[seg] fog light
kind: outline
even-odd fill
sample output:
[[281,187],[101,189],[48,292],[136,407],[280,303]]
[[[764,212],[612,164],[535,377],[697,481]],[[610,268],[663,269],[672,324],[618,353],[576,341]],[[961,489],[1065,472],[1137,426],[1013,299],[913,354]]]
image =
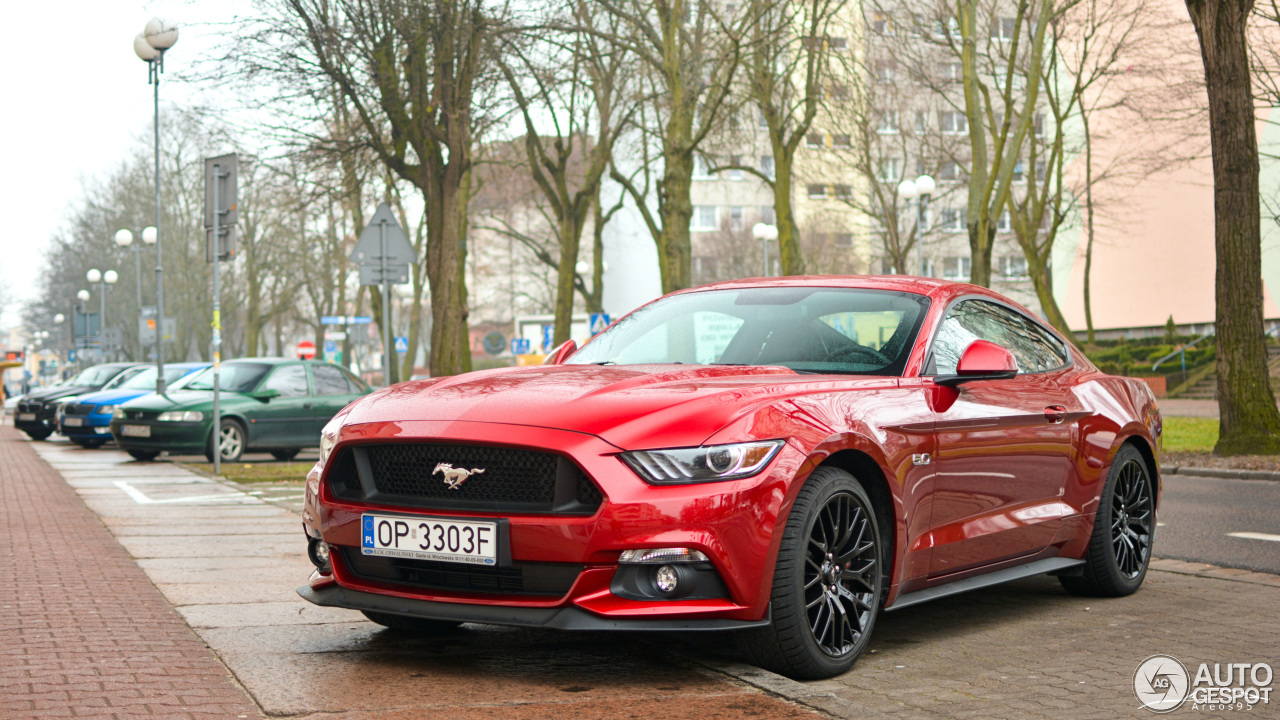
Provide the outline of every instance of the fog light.
[[308,545],[308,555],[309,559],[318,570],[325,574],[331,574],[330,553],[330,548],[324,541],[310,537]]
[[654,586],[663,596],[670,596],[676,593],[679,583],[679,575],[676,569],[670,565],[662,565],[655,570],[654,579]]

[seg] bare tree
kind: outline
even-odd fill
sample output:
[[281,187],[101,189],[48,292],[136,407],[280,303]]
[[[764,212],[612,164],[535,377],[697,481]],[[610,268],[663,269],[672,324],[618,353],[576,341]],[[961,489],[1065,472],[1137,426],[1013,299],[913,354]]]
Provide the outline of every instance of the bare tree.
[[1254,0],[1185,0],[1199,39],[1208,96],[1214,179],[1216,274],[1216,316],[1218,389],[1220,428],[1215,454],[1280,454],[1280,414],[1268,379],[1263,331],[1263,290],[1261,276],[1261,240],[1259,192],[1259,164],[1247,32]]

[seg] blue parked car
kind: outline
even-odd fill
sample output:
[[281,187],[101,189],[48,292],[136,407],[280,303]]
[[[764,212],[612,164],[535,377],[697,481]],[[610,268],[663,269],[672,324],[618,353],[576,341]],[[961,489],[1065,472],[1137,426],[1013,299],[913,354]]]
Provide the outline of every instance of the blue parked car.
[[[114,388],[77,397],[73,402],[65,403],[58,413],[58,424],[59,432],[77,444],[90,449],[99,447],[112,439],[109,425],[116,405],[155,392],[157,371],[151,366]],[[209,362],[165,364],[166,387],[174,389],[180,386],[180,381],[195,372],[210,366]]]

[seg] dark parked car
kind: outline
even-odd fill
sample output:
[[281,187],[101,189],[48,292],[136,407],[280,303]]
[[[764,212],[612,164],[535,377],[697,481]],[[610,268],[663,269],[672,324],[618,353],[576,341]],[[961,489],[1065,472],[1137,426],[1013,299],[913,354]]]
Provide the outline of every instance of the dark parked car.
[[89,367],[59,385],[30,392],[19,402],[14,424],[16,429],[21,430],[35,440],[45,440],[57,429],[57,412],[60,406],[71,398],[84,394],[101,391],[122,383],[148,366],[127,362],[123,363],[107,363]]
[[[369,387],[339,365],[316,361],[301,361],[276,358],[255,358],[222,362],[220,373],[220,426],[218,435],[221,460],[234,463],[246,451],[268,451],[279,460],[290,460],[303,448],[318,446],[321,428],[343,407],[369,391]],[[179,391],[144,396],[117,406],[110,427],[117,444],[137,460],[151,460],[166,450],[173,454],[204,454],[212,462],[214,451],[212,373],[212,367],[192,376]]]
[[[148,367],[122,383],[113,383],[113,387],[99,392],[77,396],[74,401],[63,403],[61,411],[57,416],[59,433],[77,444],[90,449],[99,447],[112,439],[109,426],[116,406],[133,399],[154,393],[156,385],[157,370],[153,365]],[[184,377],[209,366],[206,362],[172,363],[165,365],[166,386],[176,389],[175,385]]]

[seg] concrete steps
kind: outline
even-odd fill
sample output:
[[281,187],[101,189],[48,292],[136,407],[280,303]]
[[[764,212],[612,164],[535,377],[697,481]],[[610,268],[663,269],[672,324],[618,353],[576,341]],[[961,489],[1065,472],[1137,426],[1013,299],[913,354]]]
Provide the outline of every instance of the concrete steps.
[[[1204,377],[1192,386],[1178,391],[1175,396],[1180,399],[1217,400],[1217,375],[1216,370]],[[1273,391],[1280,395],[1280,345],[1267,345],[1269,377]]]

